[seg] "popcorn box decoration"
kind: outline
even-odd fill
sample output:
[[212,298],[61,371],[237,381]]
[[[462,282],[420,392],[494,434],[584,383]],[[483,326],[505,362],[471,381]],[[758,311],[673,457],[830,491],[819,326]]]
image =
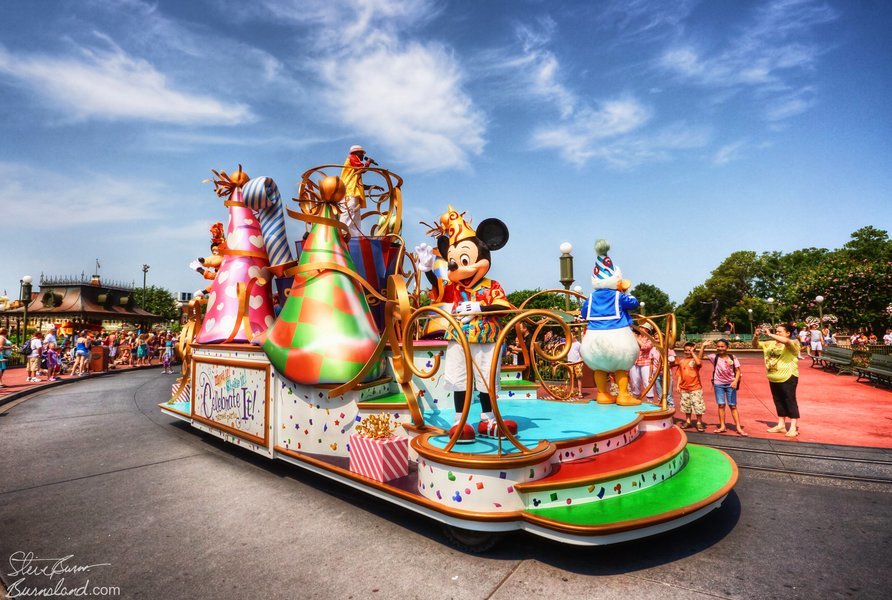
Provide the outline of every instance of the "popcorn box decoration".
[[357,433],[350,435],[349,460],[349,470],[368,478],[383,482],[399,478],[408,475],[408,438],[395,436],[388,416],[373,415],[365,419],[357,428]]

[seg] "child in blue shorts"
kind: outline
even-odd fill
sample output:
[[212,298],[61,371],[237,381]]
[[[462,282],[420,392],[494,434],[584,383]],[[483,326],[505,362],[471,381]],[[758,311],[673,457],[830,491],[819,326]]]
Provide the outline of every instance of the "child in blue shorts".
[[[716,352],[705,357],[713,366],[713,376],[712,380],[718,407],[719,426],[713,433],[724,433],[726,429],[726,422],[725,405],[729,407],[738,435],[748,437],[741,424],[737,407],[737,391],[739,387],[741,373],[739,360],[728,352],[729,341],[725,339],[721,339],[716,342]],[[704,346],[710,343],[705,341]]]

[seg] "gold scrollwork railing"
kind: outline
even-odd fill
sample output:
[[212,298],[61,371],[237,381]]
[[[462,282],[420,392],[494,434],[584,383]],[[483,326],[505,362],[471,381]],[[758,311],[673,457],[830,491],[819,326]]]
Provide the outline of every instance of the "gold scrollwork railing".
[[[472,359],[469,343],[460,324],[452,314],[437,306],[424,306],[413,311],[403,323],[402,334],[401,360],[408,372],[420,379],[429,379],[438,371],[440,364],[440,356],[434,356],[430,370],[425,371],[417,367],[414,361],[414,341],[413,328],[417,328],[418,321],[430,314],[442,318],[457,334],[457,341],[463,350],[468,385],[460,419],[443,451],[450,452],[460,438],[462,429],[467,422],[475,384],[474,370],[479,369]],[[523,312],[516,309],[493,311],[482,313],[466,313],[461,316],[511,317],[508,322],[501,330],[494,344],[497,349],[502,347],[510,331],[521,321],[537,319],[536,336],[545,327],[548,321],[555,321],[563,330],[566,336],[570,336],[570,329],[564,319],[552,312],[544,309],[530,309]],[[489,373],[480,375],[486,377],[487,389],[500,438],[504,437],[523,454],[533,453],[506,426],[499,407],[497,394],[500,365],[498,361],[493,359]],[[566,356],[568,348],[563,348],[556,354],[549,354],[537,345],[536,351],[551,360],[560,360]],[[498,453],[501,454],[501,442]]]
[[[658,377],[662,375],[662,385],[660,402],[663,410],[668,410],[668,401],[669,387],[671,383],[669,373],[669,350],[674,347],[677,335],[677,322],[674,312],[648,316],[638,314],[633,315],[635,322],[640,326],[648,323],[653,329],[653,333],[644,328],[639,328],[640,332],[647,336],[658,350],[661,358],[660,369],[652,371],[648,384],[638,395],[638,400],[644,400],[648,391],[654,386]],[[655,319],[665,319],[664,329],[661,329]]]
[[[566,342],[561,351],[555,354],[551,354],[536,341],[543,330],[542,324],[528,317],[517,322],[519,323],[525,321],[537,327],[531,337],[529,352],[530,368],[534,376],[534,381],[538,381],[547,395],[557,400],[564,401],[570,400],[572,396],[573,382],[572,378],[565,390],[561,390],[552,385],[542,377],[539,367],[540,359],[545,362],[556,363],[560,366],[569,367],[569,363],[561,362],[566,357],[572,342],[572,329],[576,327],[585,327],[584,323],[576,322],[569,324],[567,329],[568,333],[564,338]],[[537,297],[549,294],[567,295],[568,297],[583,300],[587,297],[572,290],[560,289],[541,290],[527,298],[517,309],[521,311],[527,310],[526,306]],[[555,309],[549,311],[553,318],[557,318],[557,313],[574,314]]]
[[[369,229],[368,236],[383,237],[392,234],[400,234],[402,230],[402,190],[403,179],[398,175],[388,170],[374,167],[363,168],[363,178],[369,177],[384,186],[374,183],[365,187],[369,188],[365,194],[367,205],[371,205],[371,210],[361,213],[360,222],[377,216],[377,220]],[[321,199],[319,185],[311,179],[316,175],[321,179],[328,175],[339,175],[344,165],[326,164],[309,169],[302,174],[298,190],[298,197],[293,199],[298,203],[302,212],[308,216],[318,215]],[[300,214],[295,211],[288,211],[289,215],[295,218]]]

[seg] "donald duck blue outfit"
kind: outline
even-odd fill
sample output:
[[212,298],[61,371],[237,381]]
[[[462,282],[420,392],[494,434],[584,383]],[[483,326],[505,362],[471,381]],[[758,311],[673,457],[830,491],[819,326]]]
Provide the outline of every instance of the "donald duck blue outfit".
[[[579,316],[587,322],[587,329],[582,341],[581,350],[583,362],[594,371],[595,381],[598,390],[596,401],[601,404],[616,404],[624,406],[640,405],[640,401],[628,392],[629,370],[634,364],[639,352],[639,347],[631,327],[633,322],[628,311],[639,308],[639,300],[625,292],[631,287],[631,282],[623,278],[621,269],[615,265],[607,254],[610,247],[606,240],[598,240],[594,246],[598,255],[593,271],[592,282],[594,290],[582,305]],[[610,396],[608,376],[612,372],[619,389],[618,397]]]

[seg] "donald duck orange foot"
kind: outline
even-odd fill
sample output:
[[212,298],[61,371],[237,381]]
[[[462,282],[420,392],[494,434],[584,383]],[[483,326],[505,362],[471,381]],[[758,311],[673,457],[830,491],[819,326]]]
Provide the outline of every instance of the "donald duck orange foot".
[[614,397],[607,393],[598,392],[595,399],[597,404],[613,404],[617,402],[617,398]]
[[628,371],[621,371],[617,370],[614,375],[619,391],[616,402],[620,406],[636,406],[641,404],[641,401],[636,397],[628,392],[628,388],[629,380]]
[[613,404],[617,402],[617,398],[608,393],[609,387],[608,373],[604,371],[596,370],[594,374],[595,383],[598,390],[595,400],[597,404]]
[[637,406],[641,404],[641,401],[636,397],[629,393],[621,394],[617,397],[616,404],[619,406]]

